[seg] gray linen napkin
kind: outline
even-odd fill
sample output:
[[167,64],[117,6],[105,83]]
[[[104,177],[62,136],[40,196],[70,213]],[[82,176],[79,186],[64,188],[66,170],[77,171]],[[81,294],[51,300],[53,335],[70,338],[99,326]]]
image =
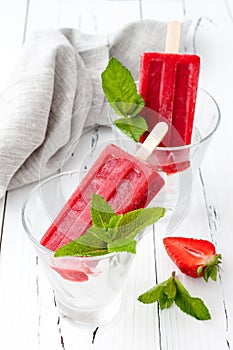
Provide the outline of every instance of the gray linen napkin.
[[[145,51],[156,51],[163,52],[165,44],[166,29],[167,23],[148,20],[132,22],[116,33],[106,36],[87,35],[76,29],[45,30],[38,32],[32,33],[22,48],[17,64],[5,88],[0,94],[0,198],[8,190],[16,188],[50,175],[63,166],[77,146],[77,142],[84,128],[99,124],[108,124],[105,101],[101,86],[101,73],[106,66],[110,57],[114,56],[130,69],[136,80],[138,79],[140,54]],[[185,39],[190,23],[184,21],[182,28],[180,51],[184,52]]]

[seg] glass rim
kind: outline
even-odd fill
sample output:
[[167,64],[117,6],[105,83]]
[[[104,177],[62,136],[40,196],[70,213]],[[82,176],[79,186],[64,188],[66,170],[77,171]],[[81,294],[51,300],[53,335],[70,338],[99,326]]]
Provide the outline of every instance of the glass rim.
[[60,172],[56,174],[52,175],[48,177],[42,181],[39,180],[39,183],[32,188],[24,202],[21,211],[21,218],[24,230],[31,241],[35,246],[44,252],[47,253],[51,254],[55,259],[63,259],[74,260],[72,259],[84,261],[97,260],[103,260],[119,254],[119,252],[114,252],[102,255],[94,256],[68,256],[54,257],[54,255],[55,251],[53,251],[40,244],[39,242],[33,235],[28,227],[25,216],[27,204],[35,193],[40,190],[41,187],[47,183],[53,180],[62,176],[65,176],[70,175],[74,173],[85,173],[85,171],[79,170],[70,170],[68,171]]
[[[204,92],[212,101],[213,102],[216,109],[217,119],[211,131],[204,137],[200,140],[196,142],[191,143],[187,145],[182,146],[170,147],[156,147],[155,150],[158,151],[164,151],[162,152],[168,151],[172,152],[173,151],[180,151],[189,149],[194,148],[204,143],[209,140],[216,131],[218,129],[221,119],[221,114],[220,109],[217,102],[213,96],[207,91],[201,87],[197,90]],[[111,125],[121,136],[122,134],[122,138],[126,138],[132,141],[133,142],[135,142],[135,141],[128,136],[119,129],[114,123],[111,117],[109,117],[111,121]],[[143,143],[136,142],[136,143],[143,145]],[[111,107],[110,102],[108,105]]]

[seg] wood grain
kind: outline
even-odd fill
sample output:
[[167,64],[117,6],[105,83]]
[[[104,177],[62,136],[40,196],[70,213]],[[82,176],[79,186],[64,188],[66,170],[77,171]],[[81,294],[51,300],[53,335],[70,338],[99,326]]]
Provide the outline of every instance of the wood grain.
[[[223,256],[222,269],[219,273],[217,282],[207,282],[189,278],[180,273],[166,254],[161,240],[166,234],[166,227],[159,223],[142,241],[123,291],[122,312],[109,324],[99,327],[75,327],[62,319],[58,314],[53,292],[41,265],[24,232],[21,222],[21,210],[23,202],[33,185],[9,192],[6,200],[0,200],[0,217],[2,228],[2,238],[0,268],[0,349],[45,350],[49,349],[64,350],[116,349],[151,350],[204,350],[208,348],[226,350],[233,349],[233,304],[232,300],[233,280],[232,275],[233,257],[232,253],[233,239],[232,229],[233,225],[233,189],[232,182],[233,174],[232,155],[233,143],[232,138],[233,122],[232,113],[233,45],[228,45],[233,35],[233,0],[210,0],[206,1],[180,0],[81,1],[67,0],[17,0],[5,1],[1,0],[0,5],[0,42],[1,46],[0,65],[0,89],[4,88],[4,84],[13,68],[19,50],[24,40],[32,31],[50,27],[74,27],[92,34],[105,34],[115,31],[128,22],[142,18],[162,20],[181,19],[191,19],[193,24],[187,40],[187,51],[193,51],[200,55],[202,64],[200,85],[213,94],[220,106],[222,118],[220,127],[213,139],[194,183],[194,188],[190,208],[182,223],[172,234],[205,238],[212,241]],[[211,313],[212,319],[206,322],[197,321],[186,315],[175,307],[168,310],[159,311],[156,304],[142,305],[137,300],[138,295],[147,289],[169,277],[173,269],[191,294],[203,298]],[[94,158],[97,145],[111,141],[112,137],[107,128],[96,127],[82,136],[77,149],[62,170],[88,166],[88,162]]]

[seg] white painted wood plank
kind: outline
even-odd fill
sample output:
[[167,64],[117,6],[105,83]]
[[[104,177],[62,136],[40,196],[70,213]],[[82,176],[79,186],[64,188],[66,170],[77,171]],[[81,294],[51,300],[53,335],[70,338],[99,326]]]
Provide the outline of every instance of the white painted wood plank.
[[0,64],[0,91],[3,89],[8,79],[9,75],[12,71],[17,59],[17,55],[23,41],[25,21],[27,0],[12,0],[10,1],[0,1],[0,43],[1,47]]
[[157,304],[145,305],[137,301],[138,296],[155,284],[154,252],[153,243],[153,233],[152,231],[142,238],[141,244],[140,244],[123,292],[122,307],[119,314],[111,323],[99,328],[95,338],[95,349],[98,350],[105,348],[115,350],[120,349],[124,350],[129,349],[139,350],[144,349],[159,349],[159,344],[160,340],[159,335],[159,329]]
[[[227,335],[227,341],[230,349],[233,345],[233,314],[232,293],[233,285],[231,273],[231,267],[233,264],[233,259],[230,248],[233,244],[232,227],[233,223],[232,216],[233,205],[232,200],[232,185],[233,167],[231,162],[232,134],[233,122],[231,117],[232,109],[232,92],[230,87],[233,80],[233,69],[232,65],[233,57],[233,48],[229,43],[233,34],[232,7],[232,1],[214,1],[212,7],[207,9],[207,4],[203,3],[203,10],[207,17],[213,20],[208,22],[202,21],[196,32],[196,45],[197,49],[201,54],[204,67],[202,74],[202,80],[205,84],[206,88],[213,93],[220,107],[222,118],[220,126],[211,144],[206,158],[203,165],[203,179],[205,186],[208,213],[211,223],[211,230],[218,247],[223,256],[223,270],[221,277],[223,301],[225,309],[226,319],[224,325]],[[193,3],[190,1],[187,7],[187,11],[191,12],[194,10]],[[209,39],[211,33],[214,40]]]
[[31,32],[44,29],[51,28],[58,28],[59,16],[59,0],[30,0],[28,15],[29,16],[27,26],[27,31],[26,35],[27,35]]
[[[226,341],[229,345],[229,349],[233,344],[233,314],[232,293],[233,285],[231,268],[233,264],[233,258],[231,248],[233,244],[232,229],[233,222],[232,215],[233,206],[232,195],[232,184],[233,168],[231,162],[231,156],[228,157],[224,150],[232,147],[231,143],[228,138],[230,136],[230,130],[232,127],[232,123],[226,114],[223,114],[223,118],[220,130],[215,136],[215,138],[210,146],[209,152],[209,157],[206,157],[203,165],[202,176],[204,185],[210,229],[213,239],[216,243],[218,250],[222,254],[223,258],[221,277],[222,304],[225,309],[225,317],[224,326],[226,334]],[[231,110],[230,101],[229,100],[225,106],[229,105],[229,111]]]
[[1,256],[0,275],[0,285],[5,287],[0,289],[0,325],[1,329],[0,348],[8,350],[13,350],[20,344],[21,348],[26,350],[35,349],[45,350],[51,347],[58,349],[63,349],[66,341],[67,345],[66,349],[76,349],[78,343],[82,349],[88,349],[92,341],[94,328],[84,330],[76,328],[74,333],[74,328],[65,322],[63,323],[59,316],[54,302],[54,298],[51,286],[46,277],[39,261],[37,260],[35,252],[23,229],[21,221],[21,209],[25,199],[33,185],[20,189],[16,190],[9,193],[5,217]]
[[226,2],[219,0],[215,0],[210,3],[208,1],[203,2],[199,0],[194,2],[189,0],[185,0],[185,10],[188,18],[194,19],[193,35],[189,42],[192,46],[191,49],[201,57],[201,64],[200,85],[215,95],[217,92],[221,97],[222,86],[220,86],[219,82],[229,80],[229,69],[231,73],[233,71],[230,65],[227,69],[223,69],[223,57],[229,61],[233,54],[233,50],[231,45],[229,45],[229,39],[231,36],[233,23],[230,17],[228,7],[227,9]]
[[152,1],[142,0],[141,2],[141,6],[142,18],[145,19],[154,19],[160,21],[170,21],[175,19],[178,20],[182,21],[184,18],[185,13],[184,15],[183,1],[179,0],[166,0],[160,1],[162,0]]
[[25,192],[27,191],[18,191],[22,195],[17,197],[17,191],[8,195],[9,200],[5,218],[1,253],[0,280],[0,284],[5,287],[0,289],[0,306],[1,308],[0,323],[2,331],[0,342],[1,348],[10,349],[16,348],[19,343],[27,349],[28,345],[34,347],[28,334],[37,334],[37,328],[34,322],[34,306],[30,301],[28,285],[32,282],[28,278],[28,272],[30,268],[29,257],[27,253],[29,249],[25,234],[22,231],[20,221],[21,220],[20,211]]
[[85,33],[94,34],[108,34],[120,29],[121,27],[130,22],[140,19],[140,2],[136,0],[132,1],[124,1],[94,0],[83,1],[67,0],[61,0],[60,4],[59,27],[69,27],[78,28]]
[[[161,311],[160,315],[161,319],[162,349],[177,349],[181,350],[190,349],[206,349],[207,343],[202,339],[208,339],[208,346],[215,348],[227,349],[226,342],[228,335],[226,331],[226,323],[225,310],[223,302],[223,292],[221,280],[219,276],[217,282],[210,281],[207,283],[202,279],[195,279],[188,277],[181,273],[174,263],[170,259],[167,254],[162,243],[161,236],[156,235],[156,243],[158,280],[161,282],[169,277],[172,271],[175,271],[179,279],[191,295],[202,298],[211,313],[212,319],[209,321],[198,321],[182,312],[175,306],[168,310]],[[216,242],[210,229],[209,224],[209,220],[206,209],[201,181],[197,177],[194,183],[194,189],[191,204],[188,213],[181,224],[172,235],[188,237],[201,238]]]

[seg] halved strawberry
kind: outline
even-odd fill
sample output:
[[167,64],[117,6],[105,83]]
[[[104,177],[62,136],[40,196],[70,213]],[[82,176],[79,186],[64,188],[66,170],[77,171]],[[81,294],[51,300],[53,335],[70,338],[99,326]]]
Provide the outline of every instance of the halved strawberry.
[[216,253],[215,246],[210,242],[206,240],[200,239],[189,238],[181,237],[167,237],[163,239],[164,245],[168,254],[182,272],[187,275],[195,278],[203,276],[206,282],[210,278],[215,281],[217,277],[217,272],[218,264],[221,263],[221,255]]

